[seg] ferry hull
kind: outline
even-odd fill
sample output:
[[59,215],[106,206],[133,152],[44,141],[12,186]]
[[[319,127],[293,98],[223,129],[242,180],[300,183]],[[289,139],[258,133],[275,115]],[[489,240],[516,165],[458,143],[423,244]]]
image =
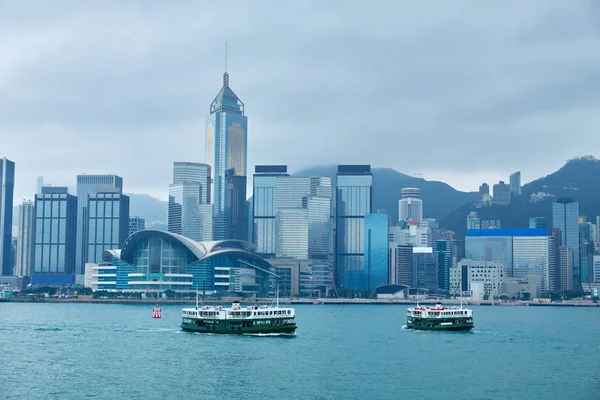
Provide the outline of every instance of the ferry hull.
[[237,323],[232,324],[227,321],[216,321],[216,323],[208,325],[204,324],[200,325],[195,321],[182,323],[182,330],[190,332],[206,333],[227,334],[293,334],[296,330],[296,324],[283,324],[279,325],[261,324],[255,324],[248,326],[241,326]]
[[473,323],[463,322],[454,323],[448,324],[441,324],[440,321],[427,319],[418,319],[414,318],[411,320],[407,320],[407,328],[417,330],[442,331],[468,331],[474,328]]

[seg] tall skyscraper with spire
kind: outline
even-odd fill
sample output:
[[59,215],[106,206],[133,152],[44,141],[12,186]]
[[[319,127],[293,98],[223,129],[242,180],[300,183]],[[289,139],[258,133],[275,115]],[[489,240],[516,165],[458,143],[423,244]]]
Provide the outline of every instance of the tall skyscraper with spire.
[[212,187],[211,196],[213,206],[213,240],[232,239],[246,239],[247,225],[246,191],[247,179],[247,118],[244,113],[244,105],[229,86],[229,75],[226,71],[223,75],[223,85],[210,107],[210,113],[206,121],[206,162],[211,168]]

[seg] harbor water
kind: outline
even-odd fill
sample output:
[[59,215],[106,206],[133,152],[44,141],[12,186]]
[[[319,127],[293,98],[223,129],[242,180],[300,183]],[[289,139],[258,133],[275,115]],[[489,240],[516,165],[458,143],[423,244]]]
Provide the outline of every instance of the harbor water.
[[152,305],[140,305],[0,303],[0,398],[65,399],[344,399],[600,399],[600,308],[519,307],[474,307],[475,330],[468,332],[442,332],[412,331],[405,328],[407,305],[296,305],[298,330],[295,336],[242,336],[186,333],[180,330],[180,306],[162,306],[162,319],[152,319]]

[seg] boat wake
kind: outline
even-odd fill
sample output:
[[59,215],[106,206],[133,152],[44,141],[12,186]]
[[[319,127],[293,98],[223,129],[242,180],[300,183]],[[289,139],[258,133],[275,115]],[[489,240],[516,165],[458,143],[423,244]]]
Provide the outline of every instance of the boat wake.
[[242,335],[245,336],[264,337],[295,337],[297,333],[246,333]]

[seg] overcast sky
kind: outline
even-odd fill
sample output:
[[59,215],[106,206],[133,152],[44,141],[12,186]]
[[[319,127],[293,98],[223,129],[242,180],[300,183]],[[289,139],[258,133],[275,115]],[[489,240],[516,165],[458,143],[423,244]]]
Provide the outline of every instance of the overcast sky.
[[54,185],[74,185],[77,173],[116,173],[124,178],[125,192],[147,193],[166,199],[174,161],[204,161],[204,126],[210,103],[220,89],[224,67],[224,43],[228,41],[230,86],[247,106],[250,172],[255,164],[288,164],[291,170],[319,164],[363,163],[394,168],[398,171],[448,183],[461,190],[476,190],[480,183],[507,179],[511,172],[521,169],[524,182],[555,171],[570,157],[600,153],[600,2],[588,1],[329,1],[0,1],[0,155],[16,162],[15,204],[34,195],[37,175]]

